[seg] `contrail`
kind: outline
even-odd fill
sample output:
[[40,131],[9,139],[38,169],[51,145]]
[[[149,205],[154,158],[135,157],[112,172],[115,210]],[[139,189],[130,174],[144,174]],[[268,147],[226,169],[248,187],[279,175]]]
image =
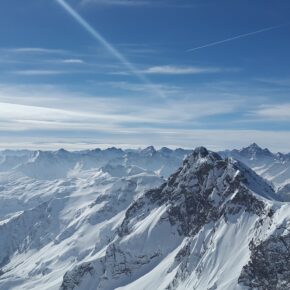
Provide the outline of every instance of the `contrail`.
[[157,89],[138,69],[123,55],[111,44],[94,28],[76,11],[68,4],[67,4],[65,0],[56,0],[58,4],[60,4],[62,8],[64,8],[66,12],[72,16],[79,24],[99,42],[107,51],[119,61],[130,71],[136,76],[145,84],[161,97],[165,97],[164,93]]
[[276,29],[287,25],[288,24],[284,24],[282,25],[274,26],[262,29],[252,32],[239,35],[233,37],[218,41],[209,43],[204,45],[193,48],[188,50],[188,52],[190,52],[201,49],[209,47],[214,46],[225,43],[225,42],[229,42],[237,39],[244,38],[253,35],[268,31]]

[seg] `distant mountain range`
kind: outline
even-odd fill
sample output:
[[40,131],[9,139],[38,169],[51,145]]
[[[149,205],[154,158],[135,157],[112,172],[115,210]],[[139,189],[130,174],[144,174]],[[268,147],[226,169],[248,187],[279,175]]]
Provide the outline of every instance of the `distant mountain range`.
[[250,167],[260,175],[266,179],[270,181],[277,187],[284,186],[290,182],[290,154],[274,153],[271,152],[267,149],[263,149],[254,143],[247,147],[240,150],[229,150],[219,153],[224,157],[232,157],[244,163]]
[[[40,179],[47,179],[51,180],[65,177],[77,166],[83,169],[98,168],[108,164],[126,166],[131,165],[136,166],[155,173],[160,176],[167,177],[175,171],[180,165],[182,160],[193,151],[179,148],[174,150],[164,147],[157,151],[152,145],[144,149],[135,150],[131,149],[124,150],[113,147],[103,150],[99,149],[70,152],[63,149],[56,151],[33,151],[23,150],[17,151],[7,150],[0,152],[0,172],[13,170],[22,172],[26,175]],[[254,143],[249,146],[239,150],[227,150],[218,152],[223,158],[231,157],[244,163],[260,175],[272,183],[277,189],[290,184],[290,154],[272,153],[267,149],[263,149]]]
[[157,150],[151,146],[142,150],[123,150],[115,148],[70,152],[62,149],[57,151],[14,151],[8,150],[0,152],[0,289],[26,289],[129,290],[174,289],[219,290],[252,289],[281,290],[290,289],[290,181],[290,154],[272,153],[253,144],[246,148],[215,153],[201,147],[191,150],[161,148]]
[[46,179],[51,180],[66,177],[68,173],[76,167],[84,169],[99,168],[108,164],[115,165],[121,165],[125,166],[132,165],[154,172],[162,176],[168,177],[175,169],[179,167],[184,157],[192,151],[181,149],[172,150],[167,148],[162,148],[157,151],[152,145],[142,150],[126,150],[118,149],[114,147],[103,150],[99,149],[71,152],[61,149],[57,151],[29,151],[25,150],[19,151],[14,151],[8,150],[0,152],[0,171],[16,171],[25,173],[25,175],[40,179]]

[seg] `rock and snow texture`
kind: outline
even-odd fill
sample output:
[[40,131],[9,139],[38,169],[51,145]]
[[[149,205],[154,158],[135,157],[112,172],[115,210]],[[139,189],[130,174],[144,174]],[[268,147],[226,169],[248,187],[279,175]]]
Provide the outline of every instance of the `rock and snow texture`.
[[98,149],[74,152],[70,152],[63,149],[56,151],[10,151],[8,150],[0,152],[0,173],[13,170],[21,173],[32,178],[44,180],[53,180],[67,177],[76,168],[86,169],[97,168],[107,165],[133,166],[149,171],[151,171],[160,176],[167,177],[175,171],[180,165],[185,156],[191,152],[190,150],[161,148],[160,150],[156,150],[152,145],[142,150],[122,150],[114,147],[103,150]]
[[278,188],[287,184],[290,183],[290,154],[286,154],[278,153],[274,154],[267,149],[263,149],[254,143],[249,146],[240,150],[235,149],[230,151],[229,150],[219,153],[225,157],[232,157],[244,163],[250,167],[260,175],[266,179],[271,182]]
[[251,256],[247,265],[245,265],[239,279],[239,282],[251,289],[258,289],[281,290],[290,289],[290,235],[289,228],[281,226],[269,237],[264,241],[255,245],[255,243],[250,244]]
[[[156,189],[149,190],[132,204],[128,209],[114,239],[99,255],[67,272],[64,277],[61,289],[164,289],[257,289],[249,283],[250,279],[245,274],[256,276],[267,281],[267,276],[261,277],[264,272],[258,272],[259,266],[247,268],[254,256],[253,245],[258,245],[270,239],[278,225],[284,224],[287,217],[279,215],[282,204],[276,200],[277,196],[273,189],[260,177],[239,162],[230,159],[224,160],[217,154],[208,152],[205,148],[197,148],[184,162],[182,168],[170,177],[166,183]],[[289,283],[286,271],[281,281],[273,281],[272,289]],[[268,263],[274,262],[270,254]],[[275,266],[271,271],[275,276]],[[277,272],[281,272],[281,268],[277,268]],[[282,268],[287,270],[287,264]]]
[[[131,150],[123,151],[115,148],[80,152],[69,152],[62,150],[55,152],[38,152],[20,151],[13,155],[10,151],[0,154],[0,280],[0,289],[100,290],[191,289],[199,290],[286,289],[290,287],[289,263],[290,255],[290,205],[280,192],[275,191],[270,184],[241,162],[230,158],[225,158],[202,147],[196,149],[182,162],[188,151],[163,149],[156,151],[152,146],[143,150]],[[22,159],[18,164],[12,157],[17,155]],[[161,177],[170,175],[167,181]]]
[[114,148],[99,150],[72,152],[61,150],[54,152],[32,151],[5,151],[0,153],[0,289],[41,289],[59,289],[65,272],[74,266],[103,250],[115,236],[119,225],[122,221],[126,210],[132,202],[149,189],[160,186],[164,181],[162,175],[170,174],[179,167],[183,159],[188,152],[184,150],[158,150],[150,147],[144,150],[134,150],[124,151]]
[[[46,184],[51,190],[38,198],[39,204],[30,199],[24,205],[20,204],[17,209],[23,208],[16,213],[12,213],[13,202],[7,207],[6,214],[0,222],[0,267],[2,275],[0,277],[0,289],[58,289],[62,281],[62,277],[68,269],[89,257],[94,255],[105,248],[114,237],[119,223],[123,220],[126,209],[134,199],[150,188],[159,186],[163,181],[160,177],[146,172],[122,177],[114,177],[101,170],[80,172],[77,177],[72,177],[63,181],[59,180]],[[30,180],[30,184],[24,185],[24,190],[28,187],[38,187],[38,181]],[[20,200],[29,198],[19,194]],[[33,191],[36,195],[42,188]],[[5,197],[1,195],[1,199],[5,201]],[[19,192],[23,189],[18,187]]]

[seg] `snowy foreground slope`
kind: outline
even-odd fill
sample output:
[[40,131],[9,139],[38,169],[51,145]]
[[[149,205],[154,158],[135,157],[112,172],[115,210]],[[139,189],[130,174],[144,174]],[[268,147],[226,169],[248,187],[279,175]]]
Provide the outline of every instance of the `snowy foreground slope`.
[[[150,147],[141,152],[130,151],[125,154],[115,149],[109,155],[115,154],[113,159],[106,157],[106,153],[94,152],[70,153],[65,151],[51,152],[17,152],[22,161],[17,163],[15,155],[8,151],[9,158],[3,157],[0,179],[0,289],[76,289],[80,290],[143,289],[194,289],[199,290],[266,289],[290,289],[290,205],[284,195],[273,189],[270,184],[242,163],[233,159],[224,159],[215,153],[209,152],[203,147],[197,148],[181,163],[186,151],[157,151]],[[165,182],[160,172],[168,172],[176,170]],[[90,154],[99,154],[99,158],[93,158]],[[178,159],[182,166],[177,170]]]
[[178,149],[173,151],[165,148],[157,151],[151,146],[143,150],[136,151],[124,151],[115,148],[77,152],[70,152],[62,150],[54,152],[32,151],[5,151],[0,154],[0,289],[59,289],[64,274],[75,265],[93,256],[105,248],[114,237],[129,205],[148,189],[160,186],[164,181],[162,175],[168,175],[179,167],[188,151]]

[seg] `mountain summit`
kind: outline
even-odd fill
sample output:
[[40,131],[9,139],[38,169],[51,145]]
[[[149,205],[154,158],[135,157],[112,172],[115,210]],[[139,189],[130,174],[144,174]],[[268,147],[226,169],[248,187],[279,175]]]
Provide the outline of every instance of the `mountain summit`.
[[[267,278],[265,273],[268,263],[275,264],[283,253],[283,249],[273,248],[280,240],[273,235],[278,235],[288,244],[287,236],[284,239],[284,232],[275,232],[276,228],[285,223],[285,215],[279,214],[285,211],[277,199],[274,190],[260,177],[245,165],[231,158],[225,159],[203,147],[198,147],[184,161],[182,167],[158,188],[148,191],[129,206],[115,237],[105,250],[99,253],[84,264],[81,264],[65,274],[61,289],[100,289],[104,290],[115,289],[199,289],[221,289],[225,290],[240,289],[262,289]],[[278,285],[289,286],[290,281],[287,268],[287,260],[279,268],[271,267],[272,275],[279,274],[279,279],[269,281],[271,289],[284,289]],[[262,260],[258,253],[271,246],[277,255],[268,256]]]
[[243,156],[247,158],[253,159],[262,158],[260,157],[269,158],[273,156],[273,155],[267,148],[263,149],[255,143],[254,143],[244,148],[240,150],[239,149],[239,153]]
[[268,148],[263,149],[255,143],[239,150],[235,149],[230,151],[228,150],[219,153],[224,157],[232,157],[242,162],[251,168],[270,182],[271,182],[278,188],[290,183],[290,161],[289,154],[285,154],[279,153],[275,154],[271,152]]
[[[192,151],[163,149],[158,151],[149,147],[146,151],[116,149],[70,152],[62,150],[54,152],[2,152],[0,179],[0,200],[2,207],[0,213],[0,289],[16,289],[85,290],[128,290],[143,289],[176,290],[192,289],[201,290],[290,289],[289,262],[290,236],[290,206],[287,185],[275,192],[271,184],[242,162],[233,158],[231,152],[238,152],[238,157],[242,157],[239,150],[228,152],[227,156],[210,151],[204,147],[198,147]],[[254,165],[260,162],[281,168],[283,156],[272,153],[274,160],[256,155],[257,159],[243,157],[249,164]],[[254,145],[244,151],[252,154],[265,150]],[[163,178],[164,173],[168,173],[168,179]]]

